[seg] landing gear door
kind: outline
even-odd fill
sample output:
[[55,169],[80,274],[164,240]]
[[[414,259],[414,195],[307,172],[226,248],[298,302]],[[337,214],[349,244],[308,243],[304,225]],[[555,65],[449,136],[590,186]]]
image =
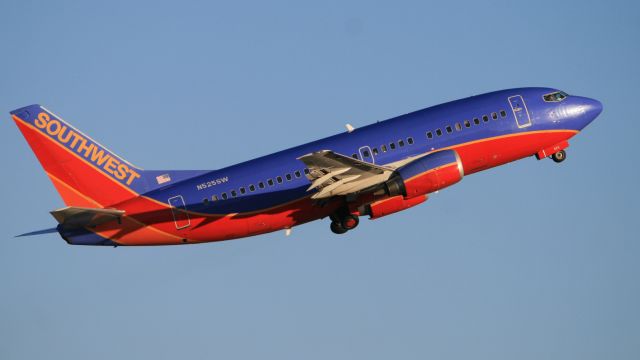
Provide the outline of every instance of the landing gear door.
[[190,224],[190,220],[183,197],[180,195],[168,198],[168,202],[171,207],[171,209],[176,228],[177,229],[182,229],[188,227]]
[[521,95],[516,95],[508,98],[509,102],[517,124],[518,128],[522,128],[527,127],[532,125],[529,113],[524,100]]

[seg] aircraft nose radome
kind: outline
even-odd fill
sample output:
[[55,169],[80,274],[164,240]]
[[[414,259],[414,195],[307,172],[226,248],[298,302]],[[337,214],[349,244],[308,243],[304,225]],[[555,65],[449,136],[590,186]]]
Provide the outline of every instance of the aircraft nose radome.
[[585,127],[593,121],[603,110],[603,106],[601,102],[597,100],[589,98],[584,97],[579,99],[578,106],[580,114],[577,119],[579,122],[579,130]]
[[587,112],[591,115],[592,119],[594,119],[602,112],[603,108],[603,106],[601,102],[595,99],[588,98],[584,99],[586,100]]

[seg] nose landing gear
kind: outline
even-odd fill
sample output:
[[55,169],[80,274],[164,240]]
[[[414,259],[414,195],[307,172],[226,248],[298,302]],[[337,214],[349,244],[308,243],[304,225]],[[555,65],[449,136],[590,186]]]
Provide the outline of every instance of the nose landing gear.
[[570,145],[566,140],[559,143],[541,150],[536,153],[535,155],[538,160],[544,159],[548,157],[552,159],[554,162],[559,163],[566,159],[566,154],[565,149]]
[[336,234],[343,234],[350,230],[351,230],[357,227],[359,223],[359,218],[352,214],[334,214],[330,217],[332,221],[330,227],[331,231]]
[[563,162],[566,158],[566,152],[563,150],[561,150],[556,152],[550,156],[553,161],[557,163],[559,163]]

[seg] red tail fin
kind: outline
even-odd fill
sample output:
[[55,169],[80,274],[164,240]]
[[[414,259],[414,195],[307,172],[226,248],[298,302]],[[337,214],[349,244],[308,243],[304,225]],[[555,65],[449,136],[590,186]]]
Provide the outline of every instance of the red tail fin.
[[31,105],[11,112],[14,120],[67,206],[104,207],[135,197],[147,188],[142,175],[142,171],[116,155],[54,114],[39,105]]

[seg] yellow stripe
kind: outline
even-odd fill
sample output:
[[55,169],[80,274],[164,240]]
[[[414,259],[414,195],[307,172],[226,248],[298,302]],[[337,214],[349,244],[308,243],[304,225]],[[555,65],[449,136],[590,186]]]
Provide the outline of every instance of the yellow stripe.
[[483,139],[475,140],[464,143],[453,145],[449,147],[441,148],[433,151],[436,151],[455,148],[481,142],[494,140],[504,138],[516,136],[521,136],[526,135],[543,133],[566,132],[577,134],[580,131],[574,130],[564,129],[566,130],[541,130],[525,132],[521,133],[511,134],[502,135]]
[[83,194],[76,189],[60,179],[54,175],[50,173],[45,170],[45,171],[47,175],[78,195],[88,201],[93,203],[99,207],[104,208],[104,206],[93,199]]

